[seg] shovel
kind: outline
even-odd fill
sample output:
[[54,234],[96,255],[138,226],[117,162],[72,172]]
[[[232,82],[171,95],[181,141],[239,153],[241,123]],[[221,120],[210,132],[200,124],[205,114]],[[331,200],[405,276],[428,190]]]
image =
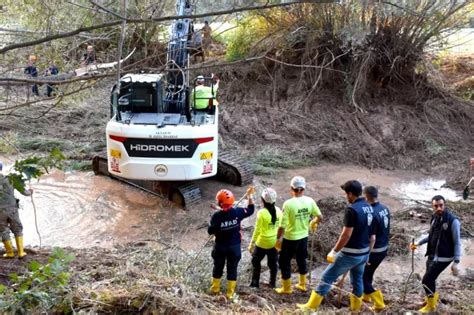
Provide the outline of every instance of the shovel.
[[470,185],[474,178],[473,176],[469,181],[467,185],[465,187],[463,191],[463,199],[466,200],[468,199],[470,192]]

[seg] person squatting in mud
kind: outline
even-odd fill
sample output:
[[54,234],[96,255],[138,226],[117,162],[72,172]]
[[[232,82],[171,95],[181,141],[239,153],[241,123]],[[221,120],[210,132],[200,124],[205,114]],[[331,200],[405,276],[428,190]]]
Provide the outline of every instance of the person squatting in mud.
[[227,263],[227,288],[226,295],[228,299],[233,299],[237,283],[237,272],[238,264],[241,258],[241,221],[254,213],[255,207],[253,197],[255,190],[252,186],[247,189],[246,195],[248,200],[248,206],[245,208],[234,206],[235,199],[233,194],[230,190],[223,189],[218,192],[216,196],[216,200],[220,210],[214,213],[210,221],[208,228],[208,235],[215,235],[215,243],[212,252],[212,256],[214,263],[212,275],[212,281],[210,289],[211,293],[218,294],[220,291],[220,284],[223,273],[224,267]]
[[[19,258],[23,258],[27,254],[24,252],[23,239],[23,226],[20,220],[19,213],[19,200],[14,197],[14,189],[10,182],[8,177],[3,175],[3,164],[0,160],[0,232],[5,249],[4,258],[15,258],[14,250],[10,238],[10,231],[14,233],[17,247],[17,253]],[[20,191],[23,195],[30,196],[34,192],[30,189],[25,189],[24,191]]]

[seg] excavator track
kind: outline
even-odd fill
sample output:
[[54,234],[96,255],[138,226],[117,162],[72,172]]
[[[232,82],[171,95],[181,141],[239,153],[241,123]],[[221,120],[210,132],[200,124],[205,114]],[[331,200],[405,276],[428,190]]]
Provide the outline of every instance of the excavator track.
[[[187,209],[197,204],[201,201],[201,191],[193,182],[181,182],[136,180],[126,179],[110,174],[108,170],[108,162],[106,158],[98,156],[93,157],[92,165],[95,175],[104,175],[116,179],[147,192],[160,197],[166,198],[184,208]],[[253,170],[250,164],[241,158],[226,152],[219,153],[217,178],[232,185],[241,186],[248,185],[253,182]]]
[[251,165],[240,157],[232,154],[228,152],[219,152],[218,159],[218,168],[217,177],[221,180],[230,184],[238,186],[250,185],[253,181],[253,169]]
[[92,161],[93,170],[96,175],[104,175],[121,181],[135,187],[152,194],[163,198],[167,198],[185,209],[188,209],[201,201],[201,192],[199,188],[191,182],[172,182],[164,181],[162,182],[156,181],[136,180],[126,179],[110,174],[108,170],[107,159],[99,156],[95,156]]

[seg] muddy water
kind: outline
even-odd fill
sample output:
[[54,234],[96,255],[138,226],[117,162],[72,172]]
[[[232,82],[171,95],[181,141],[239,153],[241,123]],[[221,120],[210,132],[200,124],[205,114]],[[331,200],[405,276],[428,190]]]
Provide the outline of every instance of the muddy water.
[[[42,239],[42,245],[55,246],[87,247],[92,246],[110,247],[114,244],[160,237],[179,242],[181,247],[186,250],[195,249],[205,243],[208,238],[205,227],[212,212],[209,206],[217,190],[224,188],[231,189],[239,198],[244,192],[246,187],[235,187],[223,184],[214,180],[205,180],[197,182],[203,194],[203,202],[189,211],[184,211],[164,200],[109,178],[82,172],[65,173],[57,171],[49,175],[43,177],[40,182],[33,184],[38,226]],[[256,183],[271,183],[279,194],[279,204],[289,197],[289,181],[293,175],[304,175],[307,179],[307,194],[317,199],[332,196],[343,196],[342,191],[339,186],[348,179],[359,179],[363,184],[380,186],[380,197],[395,212],[404,207],[403,190],[404,185],[412,185],[426,180],[426,176],[412,172],[377,170],[371,170],[353,166],[324,165],[314,167],[287,171],[277,176],[256,177]],[[24,225],[25,243],[38,246],[39,240],[36,233],[33,206],[29,197],[21,197],[21,209],[20,214]],[[255,216],[244,222],[243,227],[253,227]],[[427,227],[420,226],[420,232]],[[431,191],[427,196],[432,197]]]
[[[44,176],[39,182],[32,185],[34,192],[33,200],[36,207],[38,229],[42,238],[42,245],[82,247],[97,245],[98,246],[109,246],[118,241],[122,242],[132,240],[139,239],[140,234],[146,234],[139,229],[149,218],[160,213],[163,207],[163,201],[159,198],[150,195],[105,177],[95,176],[91,173],[68,173],[56,172],[49,176]],[[35,245],[39,244],[39,238],[36,232],[35,225],[34,209],[30,197],[21,197],[21,208],[20,213],[24,227],[25,237],[25,243]]]

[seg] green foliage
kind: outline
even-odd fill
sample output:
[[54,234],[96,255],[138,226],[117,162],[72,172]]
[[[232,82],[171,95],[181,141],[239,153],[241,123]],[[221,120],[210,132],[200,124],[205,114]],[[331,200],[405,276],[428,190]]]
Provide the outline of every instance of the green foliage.
[[15,189],[21,192],[25,192],[25,181],[28,181],[32,179],[36,179],[47,173],[50,168],[62,168],[62,163],[65,159],[65,157],[59,149],[55,148],[50,152],[49,156],[45,157],[37,157],[35,156],[20,160],[15,161],[12,172],[7,176],[10,182]]
[[290,169],[294,168],[307,166],[311,164],[311,161],[307,158],[303,156],[298,156],[295,154],[290,154],[286,152],[282,152],[278,150],[272,149],[265,149],[260,152],[256,154],[253,160],[254,173],[257,175],[274,175],[278,173],[281,169]]
[[[54,138],[38,137],[31,137],[27,139],[19,139],[18,143],[18,147],[23,150],[33,150],[48,151],[53,149],[58,148],[65,151],[70,149],[74,146],[67,140]],[[82,95],[76,95],[76,97],[80,97]]]
[[42,311],[49,310],[62,304],[66,291],[66,287],[69,281],[70,275],[69,265],[75,259],[74,255],[66,253],[62,248],[54,248],[46,264],[42,264],[36,261],[32,261],[29,266],[28,271],[23,274],[19,275],[15,273],[10,274],[11,286],[0,286],[0,311],[7,312],[25,314],[34,311]]
[[428,154],[429,156],[434,157],[435,157],[446,151],[446,147],[438,143],[434,140],[430,138],[426,138],[424,143],[425,145],[425,150]]
[[250,15],[242,20],[236,30],[228,35],[228,45],[226,55],[226,59],[229,61],[235,61],[247,57],[252,47],[265,37],[269,32],[269,26],[266,19],[261,16],[254,16]]

